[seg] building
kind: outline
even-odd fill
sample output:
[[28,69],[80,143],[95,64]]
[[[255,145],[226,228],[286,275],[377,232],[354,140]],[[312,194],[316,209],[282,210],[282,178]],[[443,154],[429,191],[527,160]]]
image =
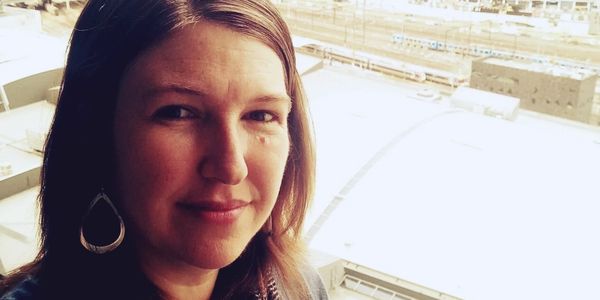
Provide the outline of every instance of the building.
[[468,0],[463,2],[477,3],[479,5],[490,7],[496,6],[497,7],[506,5],[517,6],[521,9],[526,11],[530,11],[535,8],[541,9],[544,11],[589,11],[599,6],[597,0],[580,0],[576,1],[570,0],[498,0]]
[[520,100],[518,98],[461,86],[462,87],[457,88],[450,98],[450,102],[453,106],[462,108],[474,112],[507,120],[514,121],[517,117]]
[[427,287],[397,277],[368,267],[357,263],[336,257],[317,250],[310,251],[310,262],[312,266],[316,267],[328,292],[330,299],[375,300],[461,300],[461,298]]
[[589,20],[588,18],[589,24],[589,29],[588,33],[591,35],[600,35],[600,10],[596,10],[589,13]]
[[600,126],[600,85],[597,85],[595,91],[592,107],[592,111],[590,120],[589,124],[596,125]]
[[590,122],[595,87],[597,75],[589,71],[578,69],[573,69],[533,62],[527,62],[488,57],[474,60],[472,64],[470,87],[514,97],[521,99],[520,107],[526,109],[586,123]]

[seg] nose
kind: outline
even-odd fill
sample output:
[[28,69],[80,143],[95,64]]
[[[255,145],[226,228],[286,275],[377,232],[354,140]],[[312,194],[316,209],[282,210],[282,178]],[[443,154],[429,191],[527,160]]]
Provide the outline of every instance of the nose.
[[217,125],[210,131],[213,133],[208,135],[209,139],[205,141],[204,147],[208,150],[200,165],[200,173],[204,178],[213,180],[230,185],[236,185],[243,181],[248,175],[248,170],[245,158],[246,145],[244,142],[245,138],[240,133],[235,125]]

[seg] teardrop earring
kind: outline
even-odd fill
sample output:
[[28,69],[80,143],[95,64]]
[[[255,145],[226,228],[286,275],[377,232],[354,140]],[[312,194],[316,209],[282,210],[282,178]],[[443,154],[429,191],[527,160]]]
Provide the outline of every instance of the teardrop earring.
[[[110,199],[102,189],[90,203],[86,212],[82,219],[82,223],[80,227],[80,242],[84,248],[91,252],[98,254],[102,254],[113,251],[120,246],[124,238],[125,232],[125,228],[123,220],[116,208]],[[102,224],[99,226],[94,226],[94,221],[98,221],[99,223],[105,223],[105,215],[100,214],[99,217],[94,215],[95,214],[94,210],[101,210],[100,206],[103,204],[107,204],[109,218],[112,217],[118,222],[118,235],[111,243],[108,237],[108,244],[104,243],[107,239],[103,238],[104,241],[97,244],[90,242],[86,236],[88,234],[100,232],[102,236],[106,231],[106,226]]]

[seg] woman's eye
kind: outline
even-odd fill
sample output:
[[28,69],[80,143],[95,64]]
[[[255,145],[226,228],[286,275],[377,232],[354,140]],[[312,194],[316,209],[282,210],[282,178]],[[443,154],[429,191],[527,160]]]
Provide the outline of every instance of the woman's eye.
[[253,121],[264,122],[266,123],[275,121],[276,119],[275,115],[271,113],[264,111],[254,111],[249,113],[248,112],[247,118]]
[[154,113],[153,117],[158,119],[169,120],[183,119],[194,118],[195,114],[187,108],[181,106],[173,105],[168,105],[170,106],[163,107],[158,110]]

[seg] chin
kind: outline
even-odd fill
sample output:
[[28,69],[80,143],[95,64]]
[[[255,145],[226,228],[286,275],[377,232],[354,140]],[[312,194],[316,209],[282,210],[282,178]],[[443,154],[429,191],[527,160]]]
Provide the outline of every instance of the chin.
[[246,247],[246,245],[217,245],[209,246],[205,245],[199,249],[191,249],[192,253],[187,253],[184,258],[188,263],[199,268],[208,269],[221,269],[233,263],[242,253]]
[[241,253],[237,255],[222,255],[204,256],[201,260],[196,262],[195,265],[200,268],[205,269],[210,269],[214,270],[223,268],[229,265],[235,261],[239,257]]

